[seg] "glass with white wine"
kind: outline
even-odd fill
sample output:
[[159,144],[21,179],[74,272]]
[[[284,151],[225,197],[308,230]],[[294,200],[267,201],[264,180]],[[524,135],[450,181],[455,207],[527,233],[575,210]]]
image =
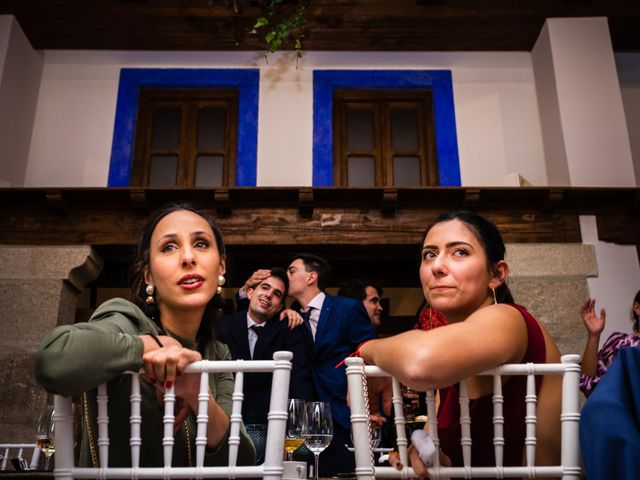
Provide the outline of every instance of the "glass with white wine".
[[288,414],[284,447],[287,453],[287,460],[292,462],[293,456],[293,452],[299,448],[305,441],[307,433],[306,408],[306,404],[304,400],[296,399],[289,399],[288,404]]
[[306,446],[314,453],[315,464],[314,473],[314,480],[318,480],[318,476],[319,454],[330,445],[333,434],[332,416],[330,404],[326,402],[307,402],[306,406],[307,428],[307,435],[305,441]]
[[52,405],[45,405],[40,414],[37,427],[36,436],[36,441],[38,448],[45,454],[45,470],[49,470],[50,457],[55,452],[54,423],[53,419],[54,411]]

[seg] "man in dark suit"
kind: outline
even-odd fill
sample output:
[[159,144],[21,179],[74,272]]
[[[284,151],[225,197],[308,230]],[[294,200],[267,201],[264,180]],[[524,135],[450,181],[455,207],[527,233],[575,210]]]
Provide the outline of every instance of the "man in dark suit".
[[350,298],[330,296],[324,292],[331,268],[323,258],[310,254],[299,254],[294,257],[288,268],[289,294],[299,303],[303,316],[309,320],[303,325],[312,359],[312,377],[318,400],[331,403],[334,431],[332,443],[320,456],[320,477],[332,476],[338,473],[352,473],[355,468],[354,456],[344,445],[350,443],[350,411],[346,401],[347,389],[346,369],[344,365],[336,367],[364,341],[375,338],[374,331],[362,302]]
[[[278,317],[287,294],[288,284],[287,274],[284,269],[275,267],[271,269],[270,275],[253,288],[246,289],[249,302],[248,310],[243,310],[231,315],[224,315],[218,320],[219,340],[227,344],[234,359],[257,360],[271,360],[275,351],[287,350],[293,352],[289,397],[312,400],[314,395],[310,369],[311,369],[309,353],[305,343],[305,334],[303,328],[288,329],[287,321],[279,321]],[[244,387],[244,399],[242,413],[245,424],[266,424],[270,399],[272,375],[268,373],[245,374]]]

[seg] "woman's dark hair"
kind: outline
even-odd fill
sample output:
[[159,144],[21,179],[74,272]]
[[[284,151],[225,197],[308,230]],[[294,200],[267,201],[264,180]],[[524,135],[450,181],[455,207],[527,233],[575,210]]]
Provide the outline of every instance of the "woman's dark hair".
[[[145,288],[144,272],[149,263],[150,253],[150,243],[152,235],[158,223],[169,214],[179,211],[191,211],[206,220],[213,232],[218,252],[221,258],[225,256],[225,247],[222,234],[210,216],[189,203],[185,202],[173,202],[165,205],[158,210],[152,213],[144,227],[139,238],[135,260],[129,272],[130,286],[133,296],[134,303],[150,318],[159,326],[162,327],[158,308],[156,304],[147,304],[145,300],[147,296]],[[214,331],[215,313],[217,301],[213,298],[206,306],[197,334],[198,344],[207,345],[215,336]]]
[[[459,210],[439,215],[432,224],[428,226],[423,237],[423,244],[429,231],[437,224],[448,221],[457,220],[465,224],[475,235],[478,240],[482,245],[486,253],[488,270],[493,273],[497,263],[505,258],[506,247],[497,226],[490,220],[474,212],[463,210]],[[515,303],[512,295],[508,286],[503,282],[496,290],[496,298],[498,303]]]
[[[633,331],[636,333],[640,333],[640,315],[636,314],[633,308],[632,306],[631,315],[633,322]],[[640,289],[636,294],[633,301],[634,305],[636,303],[640,304]]]

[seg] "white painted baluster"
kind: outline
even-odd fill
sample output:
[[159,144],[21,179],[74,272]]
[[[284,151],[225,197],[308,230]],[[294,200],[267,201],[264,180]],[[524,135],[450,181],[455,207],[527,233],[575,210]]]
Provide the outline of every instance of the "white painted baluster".
[[[430,390],[426,392],[427,409],[429,432],[429,434],[434,444],[436,452],[439,452],[440,443],[437,426],[437,416],[435,404],[435,390]],[[434,472],[433,476],[436,480],[440,478],[440,459],[439,454],[435,454],[433,458],[433,466]]]
[[[369,440],[368,424],[369,420],[366,410],[363,385],[364,369],[364,363],[362,359],[358,357],[351,357],[346,359],[346,371],[350,401],[351,425],[356,463],[355,473],[358,480],[374,480],[374,473],[371,463],[370,447]],[[396,421],[399,419],[396,415]]]
[[504,398],[502,390],[502,378],[498,369],[496,369],[493,378],[493,395],[492,399],[493,403],[493,418],[494,434],[493,438],[495,461],[498,468],[502,467],[504,463],[504,447],[505,443],[504,432],[504,417],[503,412]]
[[[73,478],[72,471],[74,466],[73,445],[73,423],[72,400],[55,394],[54,399],[55,444],[56,446],[54,475],[57,480],[70,480]],[[5,452],[5,459],[8,455],[8,448]]]
[[537,418],[536,414],[537,402],[535,379],[533,372],[534,367],[532,363],[528,363],[527,365],[529,372],[527,375],[527,380],[525,400],[526,406],[525,422],[526,428],[525,440],[526,462],[526,467],[533,467],[535,464],[535,454],[537,442],[536,433],[536,428]]
[[404,403],[402,393],[402,387],[399,381],[394,378],[392,384],[394,402],[396,431],[398,451],[401,463],[406,466],[409,466],[408,457],[408,447],[409,441],[406,435],[406,419],[404,415]]
[[108,425],[109,421],[108,416],[108,400],[107,387],[106,382],[98,386],[97,398],[98,410],[98,416],[97,420],[98,426],[98,438],[97,443],[99,451],[99,461],[102,468],[108,467],[109,449],[109,444]]
[[204,464],[205,452],[207,441],[208,405],[209,397],[209,374],[205,371],[201,372],[200,387],[198,398],[197,431],[195,442],[196,448],[196,466],[201,468]]
[[142,420],[141,413],[141,406],[140,377],[139,373],[133,373],[131,376],[131,390],[130,401],[131,405],[130,420],[131,429],[130,434],[131,463],[132,468],[137,469],[140,464],[140,452],[142,440],[141,437],[141,424]]
[[175,402],[176,398],[174,388],[174,384],[171,387],[165,391],[164,400],[164,409],[163,424],[164,428],[162,441],[164,458],[164,467],[166,468],[171,467],[174,441],[174,436],[173,431],[175,419]]
[[[468,389],[466,379],[460,382],[459,400],[460,406],[461,444],[463,457],[463,463],[466,472],[471,466],[471,449],[472,441],[470,431],[471,420],[469,410],[469,402]],[[464,477],[469,477],[466,473]]]
[[293,356],[292,352],[283,351],[275,352],[273,358],[276,364],[273,375],[268,420],[264,467],[264,480],[281,480],[284,468],[282,463],[284,447],[284,440],[286,432],[286,426],[288,415],[288,398],[280,394],[283,390],[287,390],[289,385],[291,370],[291,360]]
[[579,363],[580,359],[580,355],[565,355],[561,357],[561,361],[565,368],[562,385],[562,409],[561,418],[562,440],[561,462],[562,466],[562,480],[579,480],[581,472],[581,463],[579,443],[579,427],[580,415],[579,392],[580,367]]
[[243,392],[244,376],[244,372],[240,371],[236,373],[234,390],[232,397],[232,413],[230,417],[229,454],[229,467],[230,469],[229,478],[235,478],[235,468],[237,465],[237,460],[240,441],[240,424],[242,420],[242,415],[241,411],[242,407],[242,401],[244,397]]

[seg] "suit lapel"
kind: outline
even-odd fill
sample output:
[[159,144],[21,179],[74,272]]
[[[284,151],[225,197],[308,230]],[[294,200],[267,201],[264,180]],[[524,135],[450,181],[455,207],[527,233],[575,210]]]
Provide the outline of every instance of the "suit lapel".
[[238,349],[241,358],[246,360],[250,360],[251,358],[249,347],[248,336],[248,332],[246,320],[246,312],[241,312],[243,313],[242,318],[238,318],[236,322],[235,320],[232,325],[232,331],[233,337]]
[[333,297],[326,294],[321,310],[318,322],[315,339],[316,343],[323,338],[327,330],[331,311],[333,304]]

